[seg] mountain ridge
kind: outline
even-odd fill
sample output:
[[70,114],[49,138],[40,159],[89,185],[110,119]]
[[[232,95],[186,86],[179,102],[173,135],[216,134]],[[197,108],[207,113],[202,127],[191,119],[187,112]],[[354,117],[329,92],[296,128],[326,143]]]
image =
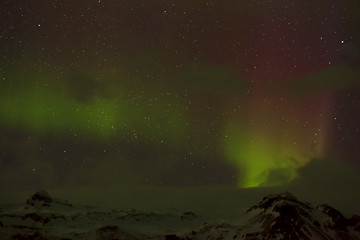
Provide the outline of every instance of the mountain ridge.
[[266,196],[259,202],[250,207],[244,214],[235,220],[221,220],[208,222],[200,216],[193,212],[171,213],[144,212],[131,209],[109,210],[109,211],[78,207],[71,204],[67,201],[54,198],[46,191],[39,191],[29,197],[21,207],[13,209],[3,209],[0,213],[0,239],[66,240],[89,239],[179,239],[188,240],[205,239],[214,240],[221,239],[225,240],[236,239],[258,240],[263,239],[295,240],[299,239],[308,240],[312,239],[329,240],[360,240],[360,216],[354,215],[350,218],[346,218],[341,212],[326,204],[321,204],[314,207],[310,203],[301,201],[287,191],[277,194],[273,194]]

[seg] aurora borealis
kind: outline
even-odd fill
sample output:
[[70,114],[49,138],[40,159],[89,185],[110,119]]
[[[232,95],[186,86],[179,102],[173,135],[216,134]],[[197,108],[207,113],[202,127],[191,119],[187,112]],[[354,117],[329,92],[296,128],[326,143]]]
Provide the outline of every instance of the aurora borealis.
[[88,1],[1,1],[0,6],[0,130],[0,169],[1,189],[11,182],[19,189],[81,185],[111,184],[124,185],[139,184],[181,186],[212,185],[228,185],[242,187],[264,187],[288,184],[297,178],[298,170],[316,159],[335,159],[359,169],[360,164],[360,84],[359,79],[360,47],[360,5],[355,0],[337,1],[168,1],[114,1],[110,0]]

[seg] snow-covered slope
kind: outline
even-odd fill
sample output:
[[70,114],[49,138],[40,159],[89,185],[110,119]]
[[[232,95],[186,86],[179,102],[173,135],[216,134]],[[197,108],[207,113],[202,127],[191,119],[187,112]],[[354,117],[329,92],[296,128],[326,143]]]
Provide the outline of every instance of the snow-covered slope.
[[308,203],[301,202],[289,193],[287,192],[280,194],[267,196],[259,203],[250,208],[247,212],[246,216],[253,216],[248,223],[246,231],[248,236],[265,237],[272,239],[356,239],[360,239],[360,234],[359,230],[360,222],[356,221],[356,217],[351,219],[347,219],[339,212],[327,205],[321,205],[314,208]]
[[288,192],[279,194],[269,195],[260,202],[252,207],[238,220],[220,224],[212,224],[199,228],[196,234],[186,235],[191,239],[240,239],[257,240],[264,239],[295,240],[299,239],[306,240],[310,239],[333,240],[360,240],[360,216],[354,216],[350,219],[345,218],[342,214],[333,208],[324,204],[317,207],[313,207],[308,203],[304,203],[300,201]]
[[252,239],[313,239],[336,240],[340,239],[353,240],[360,240],[360,216],[355,216],[348,219],[335,209],[327,205],[321,205],[317,207],[313,207],[308,203],[301,202],[287,192],[280,194],[270,195],[254,206],[236,220],[223,220],[208,222],[192,212],[176,213],[166,213],[144,212],[133,210],[100,210],[95,208],[74,206],[66,201],[52,198],[46,191],[39,191],[29,198],[24,205],[14,209],[0,208],[0,239],[52,239],[56,240],[95,239],[207,239]]

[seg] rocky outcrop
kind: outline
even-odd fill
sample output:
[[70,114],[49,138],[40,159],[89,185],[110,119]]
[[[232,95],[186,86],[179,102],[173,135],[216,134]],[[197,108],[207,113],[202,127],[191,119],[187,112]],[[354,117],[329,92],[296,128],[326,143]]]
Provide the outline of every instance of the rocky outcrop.
[[72,207],[72,205],[68,202],[65,200],[56,199],[52,198],[48,192],[43,190],[41,191],[39,191],[34,194],[26,201],[26,205],[36,207],[48,207],[52,205],[53,204],[61,205],[69,207]]

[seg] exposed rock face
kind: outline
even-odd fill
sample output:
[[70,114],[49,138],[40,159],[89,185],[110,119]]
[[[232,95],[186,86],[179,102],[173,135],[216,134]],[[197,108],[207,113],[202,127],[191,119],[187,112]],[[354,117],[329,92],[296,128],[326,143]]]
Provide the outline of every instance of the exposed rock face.
[[250,214],[253,212],[259,213],[249,222],[253,225],[260,225],[262,230],[251,233],[252,236],[263,237],[260,239],[301,239],[305,240],[318,239],[333,239],[335,240],[342,239],[346,240],[351,239],[360,239],[360,235],[354,233],[354,227],[360,223],[356,218],[347,219],[338,211],[336,209],[324,204],[317,207],[313,207],[308,203],[301,202],[295,197],[286,191],[285,193],[270,195],[266,197],[259,203],[250,208],[247,212]]
[[266,197],[259,203],[248,210],[248,213],[259,210],[259,214],[252,219],[252,224],[261,224],[261,231],[256,234],[252,232],[252,235],[262,236],[266,239],[276,238],[277,239],[318,239],[327,239],[327,236],[323,234],[319,223],[312,218],[314,208],[308,204],[301,202],[295,197],[287,192],[276,195],[270,195]]
[[51,197],[49,193],[47,191],[41,190],[43,191],[39,191],[32,195],[26,202],[26,203],[28,206],[39,207],[48,207],[54,205],[60,205],[70,207],[72,207],[72,205],[65,200],[56,199]]
[[180,240],[182,239],[174,234],[169,234],[165,236],[165,240]]
[[184,212],[181,216],[180,218],[184,220],[191,219],[193,219],[197,217],[195,213],[191,212]]
[[53,200],[49,193],[46,191],[38,191],[27,200],[26,203],[32,206],[36,205],[36,203],[41,203],[42,206],[49,206],[52,202]]

